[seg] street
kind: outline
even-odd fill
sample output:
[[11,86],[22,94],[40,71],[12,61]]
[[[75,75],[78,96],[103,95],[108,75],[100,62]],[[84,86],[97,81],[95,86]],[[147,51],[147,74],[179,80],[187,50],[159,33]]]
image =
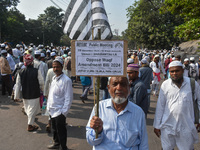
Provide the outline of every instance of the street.
[[[27,116],[23,114],[21,110],[22,102],[14,102],[7,97],[9,96],[2,96],[0,92],[0,121],[1,119],[0,128],[0,150],[47,150],[47,145],[52,144],[52,134],[48,134],[45,130],[45,127],[48,121],[48,117],[39,115],[36,118],[36,123],[39,127],[39,130],[36,132],[27,132]],[[73,87],[74,93],[74,98],[72,106],[69,113],[67,117],[67,124],[68,122],[67,129],[68,135],[67,144],[68,148],[72,150],[91,150],[92,148],[87,142],[85,136],[85,127],[87,123],[94,103],[93,100],[93,95],[89,95],[87,100],[85,104],[83,104],[79,97],[82,91],[82,87],[80,81],[76,82]],[[151,95],[151,103],[150,112],[147,117],[147,126],[149,145],[149,150],[161,150],[161,146],[160,139],[154,134],[152,125],[153,123],[154,116],[157,98]],[[200,144],[195,144],[195,150],[200,150]]]

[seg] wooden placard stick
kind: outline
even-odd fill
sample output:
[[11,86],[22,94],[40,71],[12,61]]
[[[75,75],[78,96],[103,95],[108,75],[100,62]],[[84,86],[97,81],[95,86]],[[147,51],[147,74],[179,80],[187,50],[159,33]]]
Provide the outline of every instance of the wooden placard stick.
[[[95,110],[95,116],[98,117],[99,117],[99,96],[100,82],[100,78],[98,75],[97,80],[97,93],[96,106],[96,110],[95,108],[96,112]],[[98,29],[98,40],[101,40],[101,29]],[[95,130],[96,134],[95,138],[98,138],[98,128]]]

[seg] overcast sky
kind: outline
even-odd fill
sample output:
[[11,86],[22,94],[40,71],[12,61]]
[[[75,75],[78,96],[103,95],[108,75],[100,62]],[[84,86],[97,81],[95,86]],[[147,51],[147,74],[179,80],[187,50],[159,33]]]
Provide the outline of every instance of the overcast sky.
[[[104,0],[104,3],[105,7],[112,30],[117,29],[119,30],[119,35],[123,31],[128,27],[127,20],[128,20],[126,16],[127,12],[126,10],[129,6],[133,4],[135,2],[132,0]],[[33,19],[37,19],[39,15],[39,14],[43,14],[45,9],[50,6],[56,6],[50,1],[52,0],[20,0],[20,2],[17,7],[20,12],[26,16],[26,19],[30,19],[29,18]],[[71,0],[53,0],[56,4],[64,10],[66,10],[67,7],[70,1]]]

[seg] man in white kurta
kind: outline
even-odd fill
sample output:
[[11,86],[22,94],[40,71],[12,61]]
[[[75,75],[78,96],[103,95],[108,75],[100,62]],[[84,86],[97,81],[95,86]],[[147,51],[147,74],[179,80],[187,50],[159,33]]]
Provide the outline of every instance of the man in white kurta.
[[[155,134],[159,137],[161,136],[161,141],[163,150],[172,150],[176,145],[179,150],[190,150],[194,149],[193,144],[198,142],[198,134],[194,122],[194,114],[192,94],[190,82],[190,78],[186,77],[183,77],[183,65],[178,61],[172,61],[169,66],[171,78],[162,83],[158,99],[157,104],[154,122],[153,127],[154,125],[154,130]],[[197,82],[195,82],[195,92],[194,96],[198,102],[198,106],[200,109],[200,88]]]
[[73,95],[72,82],[70,78],[65,75],[62,71],[63,67],[63,59],[60,57],[56,57],[56,58],[53,62],[53,70],[56,75],[53,77],[49,92],[47,104],[47,109],[51,117],[53,136],[54,143],[47,148],[51,149],[56,149],[60,147],[61,147],[62,150],[67,150],[66,144],[67,136],[66,121],[66,117],[68,113],[72,103]]
[[151,67],[153,71],[153,75],[152,88],[153,94],[156,95],[158,94],[160,79],[161,81],[160,73],[161,75],[161,71],[162,69],[162,73],[165,75],[166,73],[160,61],[158,60],[160,60],[160,56],[159,55],[155,55],[153,60],[150,64],[149,66]]
[[42,76],[39,70],[34,68],[33,67],[33,57],[29,54],[28,54],[24,56],[24,65],[27,67],[23,69],[18,73],[16,81],[15,94],[13,95],[15,95],[14,99],[19,99],[20,97],[20,92],[22,88],[22,95],[25,111],[28,117],[28,126],[27,130],[30,131],[34,131],[38,129],[38,126],[33,125],[35,121],[35,117],[39,111],[40,107],[39,105],[40,91],[43,91],[44,87],[44,81]]

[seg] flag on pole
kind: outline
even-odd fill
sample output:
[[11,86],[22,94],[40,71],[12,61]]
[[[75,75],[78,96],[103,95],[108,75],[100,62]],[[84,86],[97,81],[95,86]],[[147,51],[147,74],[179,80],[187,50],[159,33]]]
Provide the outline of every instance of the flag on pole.
[[62,23],[63,31],[66,34],[72,39],[75,40],[92,40],[92,28],[93,30],[94,39],[97,39],[98,35],[97,32],[100,27],[101,31],[101,39],[111,39],[112,37],[112,32],[109,23],[108,19],[104,6],[103,0],[71,0],[65,13],[65,16]]

